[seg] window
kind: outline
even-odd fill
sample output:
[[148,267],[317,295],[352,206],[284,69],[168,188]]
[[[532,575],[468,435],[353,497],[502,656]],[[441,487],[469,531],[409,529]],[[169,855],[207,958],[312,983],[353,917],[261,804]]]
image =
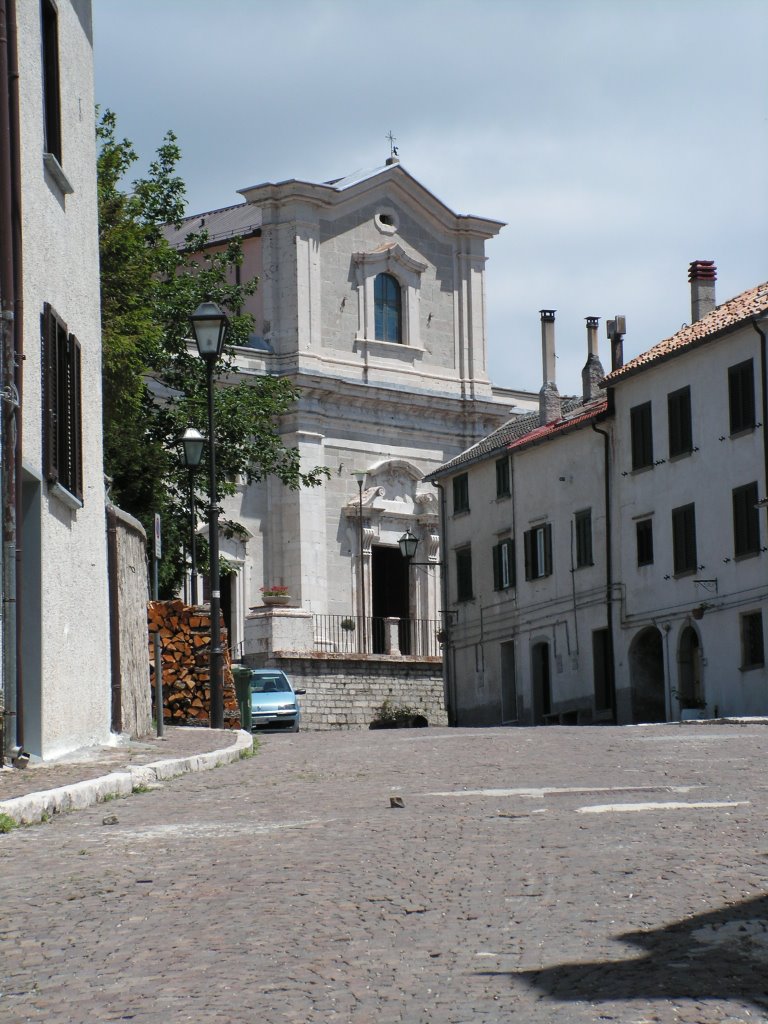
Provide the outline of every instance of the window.
[[458,476],[453,479],[453,510],[454,514],[469,511],[468,474],[465,473]]
[[400,343],[402,339],[402,309],[400,284],[395,277],[387,273],[381,273],[376,276],[374,283],[375,327],[375,336],[376,340]]
[[42,34],[42,54],[44,151],[55,157],[59,164],[62,164],[59,64],[57,11],[51,0],[42,0],[41,8]]
[[591,509],[575,513],[574,522],[576,549],[576,568],[594,565],[593,564]]
[[653,544],[653,525],[651,519],[645,519],[636,522],[636,540],[637,562],[638,567],[652,564],[654,559]]
[[552,551],[551,524],[547,523],[525,532],[524,537],[525,572],[526,579],[530,580],[544,577],[552,574]]
[[673,548],[674,574],[680,574],[695,571],[697,567],[696,534],[695,527],[695,504],[690,504],[672,510]]
[[506,456],[496,461],[496,494],[497,498],[509,497],[511,493],[511,478],[509,457]]
[[630,411],[630,416],[632,455],[632,469],[636,470],[653,465],[653,452],[651,402],[634,407]]
[[732,493],[733,509],[734,551],[736,557],[757,554],[760,550],[759,510],[756,506],[758,501],[758,484],[754,482],[747,485],[734,489]]
[[473,599],[471,548],[468,547],[455,552],[456,563],[457,597],[457,601],[467,601]]
[[754,382],[753,363],[751,359],[729,368],[728,373],[730,421],[730,433],[734,434],[755,427],[755,413]]
[[742,669],[761,667],[765,664],[762,616],[762,611],[741,614],[740,621],[741,627]]
[[669,458],[671,458],[692,453],[693,448],[692,435],[691,400],[690,387],[684,387],[668,395]]
[[494,589],[498,591],[508,589],[515,586],[514,541],[510,539],[506,539],[494,546],[493,553]]
[[47,480],[63,487],[81,503],[83,498],[82,475],[81,406],[81,354],[79,342],[67,329],[49,304],[45,304],[42,320],[43,429],[44,463]]

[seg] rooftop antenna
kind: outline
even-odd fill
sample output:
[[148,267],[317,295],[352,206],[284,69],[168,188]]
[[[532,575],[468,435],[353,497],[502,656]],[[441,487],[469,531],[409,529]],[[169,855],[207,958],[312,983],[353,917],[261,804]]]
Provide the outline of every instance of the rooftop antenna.
[[398,149],[395,145],[396,138],[390,130],[385,137],[390,142],[390,156],[387,161],[388,164],[399,162],[398,155]]

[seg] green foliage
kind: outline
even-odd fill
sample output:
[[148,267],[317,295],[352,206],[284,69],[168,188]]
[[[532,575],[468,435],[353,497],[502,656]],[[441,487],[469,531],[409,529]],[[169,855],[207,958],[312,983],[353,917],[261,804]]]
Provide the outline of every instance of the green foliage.
[[[239,239],[213,247],[205,230],[188,234],[183,251],[172,248],[164,237],[163,226],[183,223],[185,184],[176,171],[181,154],[173,132],[168,132],[145,176],[137,179],[127,191],[122,183],[138,157],[128,139],[118,140],[116,115],[106,110],[98,122],[98,184],[102,306],[105,467],[112,501],[140,520],[151,536],[153,513],[160,512],[163,522],[163,562],[160,575],[160,596],[172,596],[183,577],[182,549],[189,532],[188,474],[181,464],[179,440],[187,427],[195,427],[207,436],[207,381],[205,364],[190,348],[190,315],[201,301],[214,300],[230,316],[229,345],[243,344],[253,328],[251,316],[241,312],[246,299],[256,290],[257,280],[238,282],[243,256]],[[285,447],[279,433],[280,420],[293,406],[299,393],[287,379],[270,376],[242,380],[229,350],[215,367],[215,397],[217,488],[216,501],[235,492],[238,477],[253,482],[274,474],[288,489],[318,485],[329,473],[323,466],[302,472],[298,449]],[[206,520],[210,501],[207,474],[202,470],[195,475],[195,510],[199,521]],[[207,547],[202,543],[197,557],[201,569],[206,570]],[[233,534],[243,531],[239,523],[222,523]]]
[[9,815],[5,813],[0,813],[0,834],[5,834],[10,832],[18,827],[18,823]]
[[419,713],[417,710],[407,705],[396,705],[388,698],[376,709],[374,720],[384,723],[397,723],[409,720]]

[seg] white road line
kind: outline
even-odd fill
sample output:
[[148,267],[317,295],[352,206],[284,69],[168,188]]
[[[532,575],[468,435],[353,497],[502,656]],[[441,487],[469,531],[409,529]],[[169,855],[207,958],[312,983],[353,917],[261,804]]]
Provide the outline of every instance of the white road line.
[[581,787],[559,788],[555,787],[527,788],[459,790],[440,792],[430,792],[425,795],[435,797],[456,797],[479,796],[502,797],[518,796],[536,799],[542,799],[548,795],[568,794],[658,792],[680,793],[685,794],[699,787],[693,786],[631,786],[629,787]]
[[585,806],[576,809],[578,813],[590,813],[637,812],[659,810],[714,809],[748,806],[751,801],[736,801],[724,802],[690,802],[634,803]]

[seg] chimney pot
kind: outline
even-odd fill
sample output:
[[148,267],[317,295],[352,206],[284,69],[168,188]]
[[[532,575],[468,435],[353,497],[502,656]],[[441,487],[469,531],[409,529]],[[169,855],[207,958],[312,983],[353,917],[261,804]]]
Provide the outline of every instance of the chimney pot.
[[584,402],[591,401],[600,395],[599,382],[605,375],[598,353],[598,333],[599,317],[593,316],[586,317],[588,350],[587,361],[582,370],[582,397]]
[[555,383],[556,377],[555,363],[556,359],[555,348],[555,310],[540,310],[541,324],[543,376],[543,384],[539,394],[539,420],[540,426],[561,419],[561,400]]
[[715,262],[711,260],[698,260],[690,262],[688,275],[691,291],[691,321],[695,323],[714,309],[716,305],[715,292],[715,284],[717,273]]

